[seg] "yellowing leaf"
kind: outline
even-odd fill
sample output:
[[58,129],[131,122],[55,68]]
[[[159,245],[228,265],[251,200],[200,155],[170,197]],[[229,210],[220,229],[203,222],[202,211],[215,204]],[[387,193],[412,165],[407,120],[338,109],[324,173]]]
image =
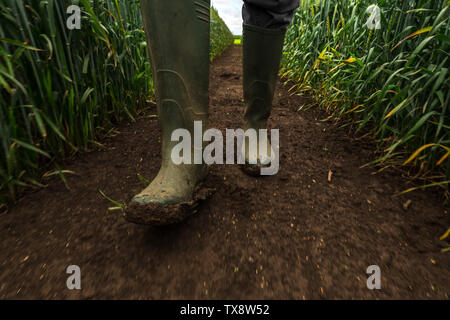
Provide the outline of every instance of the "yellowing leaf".
[[450,151],[446,153],[436,164],[437,165],[439,165],[443,163],[446,158],[450,155]]
[[[335,67],[330,70],[329,73],[332,73],[333,72],[340,67],[346,64],[343,62],[341,63]],[[354,58],[348,58],[350,59],[346,59],[345,62],[350,63],[352,63],[356,61],[356,59]]]
[[334,72],[335,70],[344,65],[344,63],[340,63],[339,65],[331,69],[329,72],[330,73]]
[[426,185],[421,186],[417,187],[414,187],[401,192],[397,194],[396,195],[396,196],[404,194],[411,192],[415,190],[424,189],[432,187],[434,187],[442,185],[449,184],[450,182],[450,180],[446,181],[443,181]]
[[450,234],[450,228],[448,228],[448,229],[440,238],[440,240],[443,240],[447,238]]
[[328,47],[324,48],[324,49],[319,56],[318,59],[322,60],[325,59],[325,55],[327,48]]
[[385,119],[389,118],[392,115],[398,111],[407,101],[407,99],[405,99],[385,116]]
[[362,106],[364,105],[362,104],[360,105],[358,105],[352,109],[345,112],[345,114],[351,113],[352,112],[356,110]]
[[416,158],[422,151],[430,147],[438,145],[433,143],[431,144],[427,144],[422,146],[415,151],[403,164],[404,165],[408,164],[410,162]]
[[408,39],[416,36],[420,34],[428,32],[432,30],[432,27],[426,27],[428,28],[424,28],[417,31],[403,39],[395,46],[390,50],[392,51],[396,49],[399,45]]

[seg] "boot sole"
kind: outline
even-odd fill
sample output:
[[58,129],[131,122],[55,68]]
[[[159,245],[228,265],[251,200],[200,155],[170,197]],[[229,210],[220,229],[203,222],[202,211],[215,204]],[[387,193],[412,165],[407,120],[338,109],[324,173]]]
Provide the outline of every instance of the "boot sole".
[[206,200],[212,196],[217,189],[206,188],[202,182],[195,190],[190,201],[164,205],[153,203],[141,204],[134,202],[125,207],[124,213],[123,215],[126,221],[136,224],[154,226],[163,226],[178,223],[195,214],[194,210],[194,206],[200,202]]

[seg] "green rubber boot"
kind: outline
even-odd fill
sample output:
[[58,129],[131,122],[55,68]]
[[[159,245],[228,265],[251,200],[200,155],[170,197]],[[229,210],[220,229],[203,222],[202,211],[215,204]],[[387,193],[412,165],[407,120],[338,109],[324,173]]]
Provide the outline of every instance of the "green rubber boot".
[[[244,118],[244,130],[251,128],[258,130],[267,128],[267,121],[271,112],[274,93],[277,81],[286,30],[281,30],[267,29],[243,24],[243,83],[244,99],[246,107]],[[272,158],[274,152],[268,139],[266,139],[267,149],[267,155],[262,157],[258,154],[256,163],[249,160],[249,154],[248,143],[246,143],[246,149],[242,150],[245,158],[245,164],[240,167],[246,173],[253,176],[257,176],[261,175],[261,167],[270,167]],[[258,145],[265,142],[258,141]]]
[[[148,43],[155,86],[159,121],[162,132],[162,166],[157,176],[147,188],[133,198],[124,211],[124,218],[130,222],[149,225],[163,225],[179,222],[191,214],[193,205],[199,200],[208,196],[209,190],[202,189],[201,185],[208,172],[207,166],[203,164],[194,164],[193,158],[190,164],[175,165],[171,158],[172,149],[178,142],[171,142],[172,132],[177,129],[187,129],[194,138],[194,121],[201,121],[203,129],[207,127],[209,92],[210,0],[141,0],[141,9]],[[195,152],[192,147],[192,157]]]

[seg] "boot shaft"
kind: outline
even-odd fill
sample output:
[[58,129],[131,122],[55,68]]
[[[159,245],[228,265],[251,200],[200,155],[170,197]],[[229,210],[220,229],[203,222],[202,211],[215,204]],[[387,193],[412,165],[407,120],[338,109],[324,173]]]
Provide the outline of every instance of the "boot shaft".
[[186,129],[193,133],[194,120],[203,121],[203,127],[207,127],[207,118],[209,99],[209,64],[210,22],[210,0],[184,0],[180,1],[170,0],[141,0],[141,8],[151,61],[152,70],[155,87],[159,118],[159,122],[162,132],[162,141],[163,161],[170,159],[170,152],[174,144],[170,140],[173,131],[177,129]]
[[246,129],[251,128],[258,129],[266,127],[266,123],[271,111],[274,93],[277,81],[285,35],[286,30],[270,29],[266,29],[248,25],[244,25],[243,32],[243,79],[244,99],[246,106],[244,118]]

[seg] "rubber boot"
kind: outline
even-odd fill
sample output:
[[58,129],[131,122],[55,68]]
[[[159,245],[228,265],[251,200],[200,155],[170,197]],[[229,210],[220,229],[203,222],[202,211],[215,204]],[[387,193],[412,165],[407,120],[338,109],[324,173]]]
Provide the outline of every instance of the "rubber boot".
[[[254,128],[258,133],[258,129],[266,129],[267,125],[267,121],[270,115],[276,86],[282,53],[286,30],[268,29],[244,24],[243,29],[243,83],[244,99],[246,107],[244,117],[244,129]],[[256,161],[250,161],[248,143],[245,144],[246,148],[243,151],[245,159],[245,164],[241,165],[241,169],[246,173],[253,176],[257,176],[261,175],[261,168],[270,166],[274,152],[267,138],[267,152],[266,156],[261,156],[258,152]]]
[[[171,160],[172,148],[180,142],[171,142],[172,132],[177,129],[186,129],[191,133],[192,141],[194,136],[194,121],[201,121],[203,129],[207,127],[209,92],[210,4],[210,0],[141,0],[141,9],[151,60],[152,71],[154,79],[159,120],[162,133],[162,164],[159,173],[147,188],[133,198],[124,211],[124,218],[130,222],[149,225],[163,225],[180,222],[193,212],[192,206],[199,200],[207,196],[208,191],[200,187],[208,172],[207,166],[203,164],[194,164],[193,158],[190,164],[177,165]],[[195,151],[192,147],[192,158]],[[157,137],[148,137],[149,140]]]

